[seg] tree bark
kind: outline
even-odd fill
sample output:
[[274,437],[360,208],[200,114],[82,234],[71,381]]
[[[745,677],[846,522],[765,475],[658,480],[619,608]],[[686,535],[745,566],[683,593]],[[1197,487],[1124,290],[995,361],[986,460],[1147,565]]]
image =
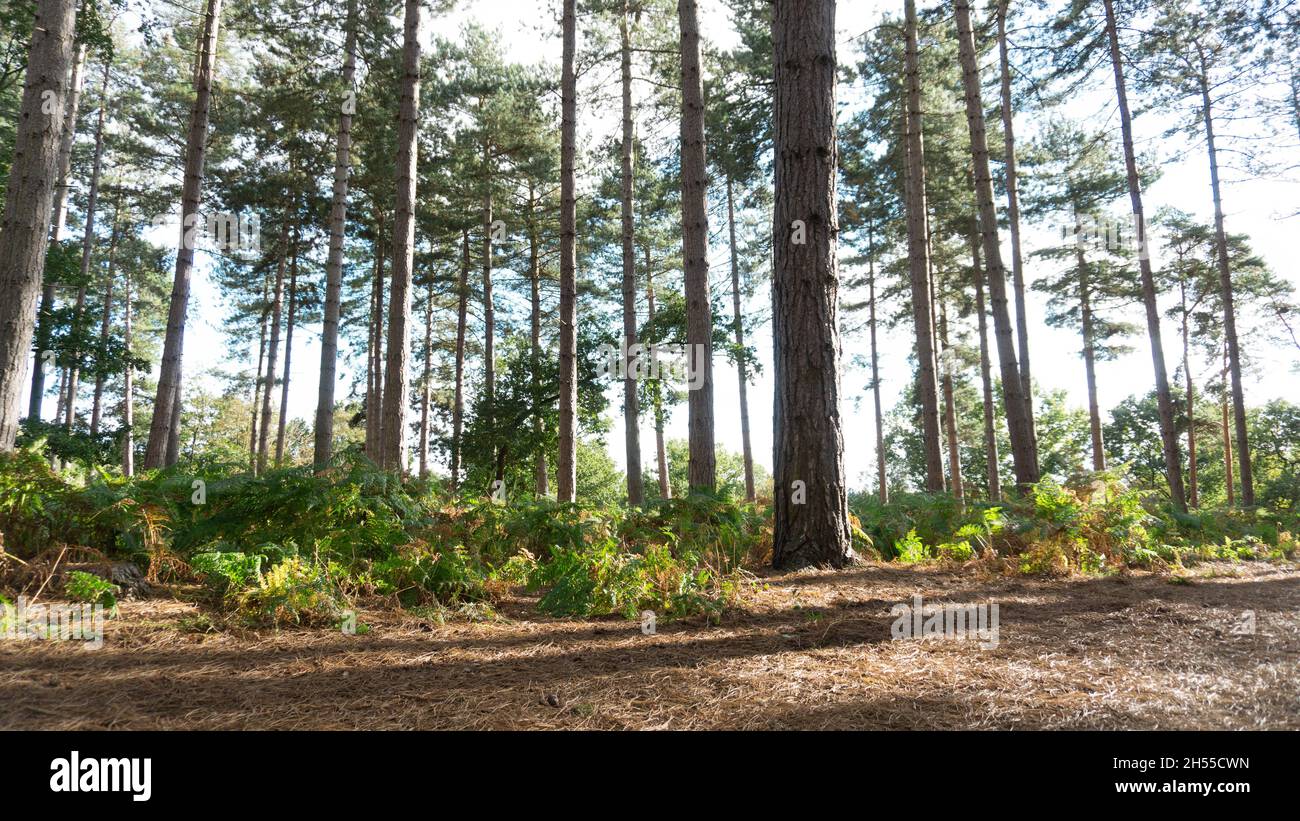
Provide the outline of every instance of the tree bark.
[[467,326],[468,278],[470,263],[469,236],[468,230],[463,230],[462,235],[462,263],[458,285],[458,317],[455,362],[455,380],[453,410],[453,427],[451,447],[451,485],[454,490],[459,485],[461,460],[461,442],[463,427],[464,395],[464,368]]
[[420,82],[420,0],[405,0],[403,74],[397,143],[395,223],[393,233],[393,263],[389,304],[389,328],[383,401],[382,464],[386,469],[404,473],[406,466],[406,415],[409,398],[408,364],[410,347],[411,288],[414,244],[414,214],[417,179],[417,122]]
[[1185,512],[1187,508],[1181,468],[1181,458],[1174,422],[1174,411],[1161,339],[1159,310],[1149,253],[1140,184],[1132,135],[1131,117],[1123,71],[1113,0],[1104,0],[1110,56],[1114,77],[1124,148],[1128,189],[1135,223],[1142,292],[1155,377],[1160,431],[1172,504],[1178,511]]
[[[853,561],[848,515],[840,408],[840,354],[838,304],[836,167],[837,163],[835,86],[835,0],[776,0],[773,21],[775,84],[774,107],[774,257],[773,261],[774,415],[774,502],[773,567],[786,568],[812,565],[842,567]],[[805,243],[798,244],[791,225],[800,220],[806,229]]]
[[561,131],[560,297],[559,336],[559,442],[557,464],[557,494],[559,502],[574,502],[576,498],[577,393],[576,349],[577,345],[576,310],[576,202],[575,179],[576,141],[576,85],[575,62],[576,40],[576,0],[563,0],[562,28],[563,32]]
[[267,344],[267,336],[270,311],[268,277],[263,273],[262,308],[259,321],[259,348],[257,364],[253,381],[254,385],[249,442],[249,471],[256,476],[257,470],[257,448],[260,414],[260,402]]
[[1229,507],[1235,506],[1235,493],[1233,471],[1233,447],[1229,419],[1229,397],[1228,380],[1229,361],[1225,342],[1222,376],[1224,386],[1221,395],[1221,428],[1223,444],[1225,475],[1226,502]]
[[371,460],[377,463],[382,462],[381,447],[383,404],[385,319],[384,314],[384,266],[385,260],[382,212],[376,220],[374,248],[375,268],[372,286],[371,303],[369,379],[367,397],[366,453]]
[[629,25],[629,3],[624,0],[620,22],[622,110],[621,178],[622,287],[625,377],[623,381],[624,393],[625,453],[628,501],[629,506],[638,507],[644,505],[644,494],[639,436],[639,408],[634,360],[629,353],[637,343],[636,291],[633,202],[633,121],[631,52],[632,46]]
[[[945,422],[949,465],[950,489],[960,505],[964,502],[964,487],[962,474],[952,373],[953,366],[950,358],[946,358],[942,371],[942,385],[945,408]],[[945,353],[949,350],[948,325],[945,301],[940,299],[940,340],[942,349]]]
[[[104,128],[111,61],[105,58],[103,69],[94,141],[95,145],[85,218],[80,265],[80,278],[82,283],[88,281],[92,254],[95,242],[95,225],[97,213],[99,188],[102,174],[104,145]],[[73,361],[69,366],[69,378],[66,411],[64,422],[65,429],[71,432],[75,419],[75,410],[80,370],[79,363],[82,352],[74,349]],[[79,287],[74,314],[74,328],[79,330],[83,319],[87,286],[83,284]]]
[[329,248],[326,264],[326,288],[322,336],[317,410],[314,431],[314,463],[317,470],[323,469],[333,456],[333,421],[341,300],[343,261],[350,165],[352,106],[355,99],[354,81],[355,77],[357,26],[357,0],[348,0],[342,81],[349,96],[341,107],[336,137],[334,178],[329,228],[330,233]]
[[207,146],[207,138],[217,40],[222,0],[208,0],[199,40],[199,53],[194,80],[195,94],[187,139],[182,201],[180,235],[164,345],[149,438],[144,458],[144,467],[148,469],[163,467],[169,460],[169,452],[174,451],[179,431],[175,429],[182,372],[183,345],[194,253],[194,237],[198,232],[193,223],[198,217]]
[[1214,212],[1216,258],[1223,309],[1224,333],[1228,350],[1230,381],[1241,491],[1241,505],[1247,508],[1255,506],[1252,465],[1250,455],[1239,343],[1236,325],[1234,291],[1231,275],[1218,165],[1218,156],[1209,88],[1203,54],[1200,63],[1200,81],[1202,100],[1202,111],[1206,134]]
[[1191,371],[1189,320],[1185,273],[1180,270],[1180,310],[1183,358],[1182,366],[1184,372],[1186,391],[1188,454],[1188,501],[1191,508],[1199,508],[1198,471],[1196,457],[1197,447],[1195,417],[1195,386]]
[[1091,302],[1091,285],[1081,237],[1076,239],[1076,258],[1081,318],[1081,329],[1087,386],[1093,471],[1106,471],[1106,462],[1101,418],[1097,391],[1094,319]]
[[128,265],[124,272],[124,329],[123,334],[124,348],[127,358],[124,374],[123,405],[123,439],[122,448],[123,458],[122,462],[124,475],[130,477],[134,475],[133,395],[134,369],[131,359],[132,333],[131,271]]
[[906,218],[909,254],[909,273],[915,333],[919,399],[921,407],[922,429],[926,466],[925,484],[927,491],[936,492],[945,489],[940,440],[937,386],[934,362],[932,314],[929,290],[926,192],[917,35],[917,20],[914,0],[905,0],[905,63],[907,99],[905,146],[906,174]]
[[1023,392],[1028,409],[1028,421],[1031,441],[1034,449],[1034,462],[1038,464],[1036,429],[1033,411],[1033,389],[1031,376],[1028,328],[1020,228],[1020,215],[1018,189],[1018,175],[1014,132],[1011,77],[1006,29],[1006,22],[1009,0],[999,0],[997,8],[998,41],[999,49],[1001,113],[1004,141],[1005,178],[1008,203],[1007,216],[1011,243],[1013,283],[1018,341],[1018,360]]
[[262,407],[259,427],[258,452],[256,473],[261,474],[266,470],[269,450],[269,434],[272,416],[272,393],[276,379],[277,360],[281,329],[283,302],[284,278],[287,260],[285,247],[287,230],[287,226],[281,230],[278,253],[277,269],[274,284],[271,308],[271,326],[266,369],[263,379]]
[[291,362],[293,335],[295,326],[297,305],[296,294],[297,287],[300,226],[295,216],[291,253],[290,276],[288,288],[288,306],[286,328],[284,362],[275,453],[275,463],[277,468],[282,466],[284,451],[288,411],[287,406],[291,374]]
[[998,448],[995,426],[994,400],[992,383],[985,297],[985,279],[980,257],[980,233],[977,220],[971,238],[971,248],[980,344],[980,367],[983,407],[984,440],[986,465],[986,485],[989,499],[994,502],[1001,502],[1000,471]]
[[424,480],[428,475],[428,465],[430,409],[430,388],[432,364],[432,308],[434,299],[433,282],[431,277],[426,291],[424,318],[423,367],[421,382],[421,405],[419,451],[419,477]]
[[878,494],[881,504],[887,504],[889,500],[884,442],[883,420],[877,338],[877,312],[875,282],[874,249],[874,223],[868,223],[868,288],[869,320],[871,355],[873,405],[876,447]]
[[530,353],[532,361],[532,385],[535,408],[532,420],[534,438],[537,443],[535,456],[534,479],[536,498],[549,497],[549,482],[545,448],[541,444],[543,440],[543,423],[542,410],[538,399],[542,394],[540,375],[542,357],[541,346],[540,248],[536,216],[537,199],[534,184],[530,179],[528,199],[529,275],[530,295]]
[[716,483],[714,440],[712,365],[712,324],[707,251],[708,235],[707,208],[707,171],[705,149],[703,95],[697,5],[696,0],[678,0],[682,91],[680,131],[683,261],[685,283],[688,357],[690,362],[697,363],[702,372],[692,375],[693,387],[688,392],[688,437],[689,443],[688,488],[712,491]]
[[733,330],[737,353],[737,364],[742,444],[742,453],[747,501],[753,502],[756,498],[747,393],[748,387],[748,368],[744,356],[744,333],[741,307],[739,265],[735,223],[733,182],[729,175],[726,181],[728,227],[732,286],[733,316]]
[[111,329],[114,282],[116,271],[116,256],[119,238],[119,218],[121,206],[121,196],[115,201],[104,286],[103,305],[99,338],[99,349],[101,356],[97,357],[96,379],[93,396],[90,429],[92,436],[97,436],[100,428],[105,378],[103,370],[102,352],[106,349]]
[[[666,499],[672,499],[672,489],[669,475],[664,430],[664,418],[660,385],[657,381],[654,386],[654,414],[655,420],[657,473],[660,497]],[[656,307],[651,250],[648,242],[644,247],[647,294],[647,322],[653,325]]]
[[61,107],[51,114],[43,113],[47,91],[59,102],[68,98],[67,75],[72,56],[75,10],[70,0],[38,0],[36,8],[3,218],[0,224],[0,452],[13,450],[18,430],[21,386],[25,379],[26,357],[31,346],[42,271],[48,246],[47,235],[59,158],[59,146],[64,127]]
[[[72,155],[82,86],[83,71],[87,54],[87,45],[81,44],[76,46],[68,88],[69,97],[65,111],[58,152],[58,175],[49,223],[50,238],[53,243],[61,241],[66,218]],[[42,288],[36,328],[36,344],[28,416],[33,419],[40,419],[45,389],[44,351],[49,349],[52,326],[52,313],[55,307],[56,294],[54,282],[45,281]],[[44,265],[42,260],[42,279]]]
[[998,235],[996,211],[994,207],[985,128],[985,119],[971,23],[969,0],[955,0],[959,54],[962,70],[966,112],[973,159],[975,192],[980,215],[979,224],[983,242],[984,260],[999,358],[1004,402],[1017,484],[1022,491],[1039,480],[1039,469],[1036,458],[1030,419],[1032,411],[1023,389],[1021,372],[1018,366],[1007,302],[1005,275]]

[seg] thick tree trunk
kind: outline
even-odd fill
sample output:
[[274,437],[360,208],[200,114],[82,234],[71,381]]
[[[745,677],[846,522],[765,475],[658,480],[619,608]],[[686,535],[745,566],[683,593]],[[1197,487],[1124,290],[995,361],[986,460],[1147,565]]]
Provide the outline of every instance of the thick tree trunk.
[[300,227],[295,218],[291,256],[290,276],[288,288],[288,309],[287,313],[283,375],[281,383],[281,392],[275,453],[275,465],[281,468],[283,461],[288,411],[287,405],[290,387],[293,334],[295,328],[297,303],[296,297],[298,273],[299,239]]
[[269,451],[269,434],[272,416],[272,394],[276,379],[278,350],[280,339],[283,303],[284,281],[287,261],[286,256],[286,229],[282,229],[279,244],[279,253],[271,306],[271,326],[266,369],[263,378],[262,409],[259,426],[258,453],[256,474],[261,474],[266,470]]
[[1223,308],[1224,333],[1229,357],[1229,371],[1241,490],[1242,507],[1253,507],[1255,502],[1239,344],[1236,323],[1234,289],[1232,283],[1218,166],[1218,157],[1211,101],[1203,56],[1200,79],[1202,96],[1202,111],[1206,134],[1214,212],[1216,258]]
[[625,365],[624,392],[625,454],[629,506],[643,506],[644,494],[639,434],[639,408],[634,360],[629,353],[637,343],[636,291],[633,205],[633,122],[631,48],[628,1],[624,0],[620,23],[622,110],[621,181],[622,283],[624,360]]
[[105,279],[99,338],[95,384],[93,396],[90,429],[92,436],[98,436],[101,421],[105,378],[103,367],[102,355],[107,346],[111,328],[114,285],[116,270],[116,257],[120,231],[119,221],[121,202],[120,197],[115,201]]
[[1001,502],[1000,470],[998,449],[995,426],[994,399],[992,383],[985,297],[985,278],[980,256],[980,233],[976,222],[971,238],[972,261],[980,344],[980,368],[983,408],[986,485],[989,499],[994,502]]
[[1087,386],[1093,471],[1106,471],[1106,466],[1101,417],[1097,391],[1094,319],[1091,302],[1091,286],[1087,264],[1084,254],[1082,240],[1076,242],[1076,259],[1081,317],[1081,330]]
[[729,176],[726,183],[728,226],[732,287],[733,315],[733,331],[738,353],[737,364],[742,444],[742,454],[747,500],[752,502],[756,498],[748,405],[748,366],[743,356],[744,348],[744,333],[741,308],[739,266],[735,221],[733,183]]
[[577,399],[576,256],[576,202],[575,179],[576,141],[576,85],[575,62],[576,40],[576,0],[563,0],[562,25],[563,33],[561,131],[560,295],[559,338],[559,442],[557,464],[557,494],[559,502],[574,502],[576,498]]
[[464,370],[467,327],[468,287],[468,278],[470,263],[469,236],[468,230],[463,230],[462,235],[462,262],[458,287],[458,316],[455,361],[455,378],[453,412],[453,426],[451,448],[451,484],[453,489],[459,486],[461,459],[461,441],[463,429],[464,395]]
[[905,65],[907,96],[905,147],[906,220],[909,252],[909,270],[918,374],[917,390],[921,407],[922,429],[926,466],[925,489],[932,492],[944,490],[944,476],[940,438],[937,384],[934,363],[933,330],[929,284],[926,192],[917,35],[917,20],[914,0],[905,0]]
[[20,393],[33,334],[37,299],[41,290],[41,275],[48,246],[48,231],[64,123],[59,111],[52,116],[43,113],[47,92],[65,105],[69,94],[67,75],[73,51],[74,7],[70,0],[37,0],[28,61],[0,235],[0,453],[14,449],[20,414]]
[[173,424],[178,412],[182,374],[183,345],[194,253],[194,240],[199,232],[195,222],[198,217],[207,146],[207,137],[217,39],[222,0],[208,0],[199,41],[199,53],[194,80],[195,94],[188,132],[182,198],[180,236],[160,371],[149,438],[144,458],[144,468],[158,468],[169,462],[169,453],[175,451],[179,432]]
[[341,106],[336,137],[333,189],[329,228],[330,233],[329,248],[326,264],[326,284],[317,409],[314,430],[314,464],[318,470],[324,468],[333,456],[333,421],[341,300],[343,261],[350,166],[351,125],[355,93],[354,87],[357,31],[357,0],[348,0],[342,78],[347,97]]
[[[81,43],[76,48],[67,89],[68,99],[64,109],[63,123],[58,145],[58,174],[48,226],[52,243],[61,241],[65,225],[70,182],[72,151],[75,136],[87,46]],[[56,295],[54,282],[45,281],[42,288],[36,328],[36,358],[33,369],[28,415],[32,419],[40,419],[45,389],[45,362],[42,353],[49,349]],[[42,278],[44,265],[42,258]]]
[[[773,22],[775,82],[774,109],[774,250],[773,269],[774,407],[774,499],[773,567],[784,568],[812,565],[842,567],[853,561],[848,515],[840,408],[840,353],[838,305],[836,165],[837,161],[835,85],[835,0],[776,0]],[[791,226],[802,222],[806,242],[800,243]]]
[[395,221],[393,233],[393,263],[389,304],[389,325],[383,405],[382,438],[382,465],[387,469],[404,473],[406,468],[406,414],[409,401],[409,373],[411,290],[414,243],[414,215],[417,179],[416,173],[418,148],[417,133],[421,48],[419,40],[420,0],[405,0],[403,73],[397,144]]
[[[656,463],[660,497],[664,499],[672,499],[672,489],[669,475],[664,430],[664,417],[660,384],[656,382],[654,386],[654,409],[656,444]],[[644,250],[647,291],[647,322],[653,325],[656,307],[651,250],[650,245],[646,243]]]
[[874,224],[868,223],[868,230],[868,285],[869,323],[871,355],[873,405],[877,468],[878,496],[882,504],[887,504],[889,500],[884,442],[882,403],[877,340],[877,311],[875,281],[876,276],[874,262]]
[[[950,489],[960,505],[965,499],[962,474],[952,373],[953,365],[951,358],[945,356],[942,371],[942,385],[945,408],[945,422],[949,467]],[[940,299],[940,343],[945,354],[949,350],[948,327],[946,308],[946,300]]]
[[692,384],[688,394],[688,437],[689,443],[688,488],[712,490],[716,483],[714,438],[712,363],[712,325],[707,251],[708,237],[707,206],[707,171],[705,151],[703,94],[697,5],[696,0],[678,0],[682,90],[680,134],[683,258],[686,304],[686,331],[689,362],[698,364],[699,372],[692,374]]
[[1032,410],[1023,389],[1022,377],[1017,361],[1006,291],[1005,270],[1002,260],[992,190],[982,97],[971,24],[969,0],[955,0],[959,54],[962,69],[966,111],[973,159],[975,192],[980,216],[979,222],[983,243],[984,260],[999,358],[1004,402],[1017,484],[1022,491],[1038,481],[1039,475],[1030,420]]
[[1018,176],[1013,119],[1012,87],[1006,30],[1006,22],[1009,0],[999,0],[997,10],[1000,80],[1000,97],[1004,142],[1005,177],[1008,203],[1007,215],[1011,244],[1013,284],[1018,340],[1018,360],[1023,392],[1028,409],[1028,420],[1035,464],[1038,464],[1036,429],[1033,411],[1033,390],[1030,365],[1029,342],[1020,229],[1020,215],[1018,191]]
[[549,483],[546,450],[543,444],[543,416],[539,401],[542,392],[540,374],[542,357],[541,346],[540,246],[536,218],[537,199],[534,184],[530,179],[529,186],[528,211],[530,310],[530,352],[532,363],[532,389],[535,406],[532,420],[534,439],[537,443],[535,455],[534,476],[536,498],[549,497]]
[[1113,0],[1104,0],[1110,56],[1115,82],[1125,156],[1127,180],[1137,239],[1142,292],[1154,370],[1161,438],[1172,503],[1177,510],[1187,512],[1181,466],[1181,458],[1174,422],[1174,411],[1161,339],[1160,318],[1149,251],[1140,184],[1132,133],[1131,116],[1128,104]]

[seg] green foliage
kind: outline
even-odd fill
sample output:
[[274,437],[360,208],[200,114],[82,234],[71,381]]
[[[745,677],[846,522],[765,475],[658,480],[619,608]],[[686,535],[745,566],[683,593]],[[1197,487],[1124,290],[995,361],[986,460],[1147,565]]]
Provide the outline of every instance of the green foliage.
[[434,602],[444,606],[482,599],[486,595],[484,587],[485,577],[481,566],[472,561],[466,550],[460,545],[436,551],[425,545],[404,547],[391,557],[375,563],[372,571],[379,584],[380,592],[395,594],[404,605],[409,606]]
[[261,577],[257,585],[245,591],[238,598],[238,613],[251,623],[277,626],[286,624],[303,625],[336,625],[344,616],[344,600],[338,585],[338,580],[329,567],[294,556],[281,562]]
[[65,593],[71,600],[100,605],[111,611],[116,609],[117,597],[120,592],[118,586],[99,576],[79,570],[75,570],[70,572],[64,583]]

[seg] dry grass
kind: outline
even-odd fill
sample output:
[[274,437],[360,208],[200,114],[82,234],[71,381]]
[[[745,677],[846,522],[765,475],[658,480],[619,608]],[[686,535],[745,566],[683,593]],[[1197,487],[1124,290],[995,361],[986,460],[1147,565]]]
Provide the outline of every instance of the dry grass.
[[[110,729],[525,728],[649,729],[996,728],[1300,728],[1300,576],[1295,565],[1253,564],[1201,566],[1182,584],[1165,575],[1128,573],[1102,578],[1030,579],[966,570],[868,565],[848,571],[770,575],[744,612],[730,614],[719,627],[697,622],[660,623],[657,635],[642,635],[638,624],[619,620],[575,621],[541,617],[526,596],[507,599],[496,622],[437,625],[385,609],[361,613],[371,632],[354,636],[322,630],[200,632],[193,629],[194,606],[170,600],[126,601],[97,652],[64,642],[0,642],[0,728]],[[996,650],[953,639],[890,641],[891,607],[919,593],[930,603],[999,603],[1001,636]],[[1229,632],[1245,609],[1256,612],[1256,635],[1242,637]]]

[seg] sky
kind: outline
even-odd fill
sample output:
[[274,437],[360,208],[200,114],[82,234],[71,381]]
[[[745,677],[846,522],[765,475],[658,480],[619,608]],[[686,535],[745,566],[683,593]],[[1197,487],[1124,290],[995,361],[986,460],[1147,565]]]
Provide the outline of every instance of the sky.
[[[1300,209],[1300,184],[1272,178],[1227,182],[1223,191],[1227,229],[1249,235],[1254,248],[1277,274],[1300,286],[1293,243],[1300,217],[1284,218]],[[434,34],[452,38],[468,20],[497,31],[510,60],[560,64],[560,38],[539,35],[550,19],[533,0],[461,1],[454,12],[432,19],[425,13],[422,30],[426,44]],[[1164,158],[1183,153],[1143,195],[1148,215],[1163,205],[1175,205],[1207,223],[1213,216],[1206,152],[1186,150],[1178,137],[1169,142],[1160,136],[1165,123],[1148,116],[1135,121],[1135,138],[1139,151],[1155,149]],[[855,356],[870,352],[865,332],[844,336],[842,385],[846,474],[851,489],[873,486],[875,455],[868,371],[853,365]],[[1077,332],[1045,326],[1043,298],[1030,291],[1027,305],[1032,363],[1038,392],[1065,389],[1073,406],[1087,406]],[[247,367],[248,351],[232,351],[221,330],[225,309],[202,261],[196,269],[185,355],[186,378],[212,370]],[[772,460],[771,327],[757,328],[750,339],[764,365],[748,391],[754,459],[770,471]],[[1153,379],[1150,353],[1143,334],[1132,338],[1133,353],[1097,366],[1102,413],[1129,395],[1149,392]],[[1245,387],[1248,404],[1257,405],[1274,398],[1296,399],[1300,391],[1295,348],[1261,351],[1259,375],[1248,376]],[[319,360],[319,328],[295,335],[289,416],[309,420],[314,416]],[[713,371],[717,447],[737,452],[741,450],[737,375],[734,368],[718,356]],[[857,38],[902,4],[857,0],[837,4],[838,58],[841,63],[857,60]],[[907,358],[913,349],[908,328],[881,333],[882,400],[887,414],[912,374]],[[1114,119],[1113,86],[1082,92],[1065,106],[1070,116],[1098,121]],[[722,0],[700,0],[701,28],[705,40],[723,48],[735,43]],[[580,112],[579,128],[593,144],[617,128],[616,112]],[[1023,243],[1027,281],[1045,273],[1029,256],[1034,249],[1055,241],[1051,229],[1028,226]],[[615,424],[607,437],[610,456],[622,467],[621,388],[611,387],[608,413]],[[715,294],[729,276],[726,246],[710,247]],[[686,438],[686,405],[682,402],[668,420],[667,437]],[[641,432],[643,466],[653,465],[653,431],[648,419]],[[1177,364],[1175,326],[1164,322],[1166,357],[1171,369]],[[768,289],[759,288],[748,311],[770,313]],[[1004,259],[1010,260],[1009,239],[1003,231]],[[340,368],[341,391],[352,375]],[[1162,263],[1158,245],[1151,260],[1157,269]],[[1139,311],[1130,320],[1142,324]],[[842,278],[854,272],[842,267]]]

